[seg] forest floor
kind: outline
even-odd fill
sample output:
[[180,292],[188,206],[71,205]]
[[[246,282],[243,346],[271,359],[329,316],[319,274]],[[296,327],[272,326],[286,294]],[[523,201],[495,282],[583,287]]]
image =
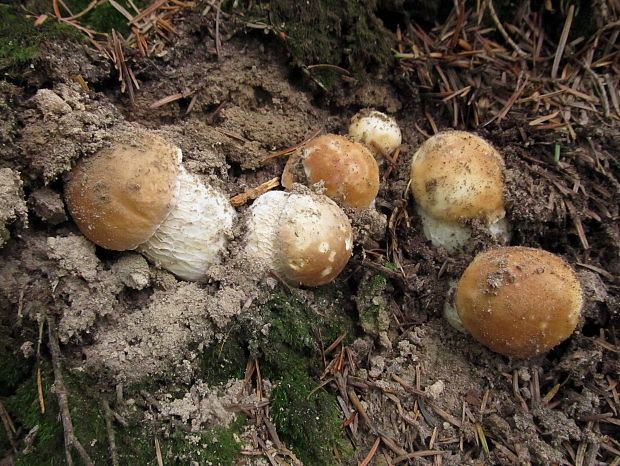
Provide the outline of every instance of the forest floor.
[[[493,7],[493,2],[406,10],[404,2],[342,2],[234,2],[161,0],[151,4],[104,1],[83,13],[56,0],[51,11],[0,5],[0,71],[0,269],[0,465],[97,464],[327,464],[491,464],[620,465],[620,93],[620,11],[615,1],[572,4],[549,2],[534,10],[526,0],[515,9]],[[270,275],[258,283],[229,261],[243,245],[243,219],[250,202],[238,206],[238,225],[223,262],[200,283],[186,282],[149,264],[139,253],[105,251],[86,240],[71,220],[63,201],[63,179],[76,161],[110,144],[111,127],[135,125],[153,130],[182,148],[185,168],[232,197],[280,176],[292,149],[318,133],[346,134],[350,118],[362,108],[374,108],[395,117],[403,132],[403,145],[381,165],[382,185],[373,211],[349,212],[357,238],[352,259],[334,283],[314,289],[289,288]],[[479,227],[468,247],[452,255],[426,241],[408,188],[410,159],[424,139],[444,129],[469,129],[491,142],[505,158],[507,218],[513,230],[510,244],[543,248],[564,258],[574,269],[586,294],[582,320],[573,336],[549,352],[529,361],[495,354],[448,324],[442,313],[450,288],[477,254],[497,244]],[[121,17],[118,33],[97,29],[97,13]]]

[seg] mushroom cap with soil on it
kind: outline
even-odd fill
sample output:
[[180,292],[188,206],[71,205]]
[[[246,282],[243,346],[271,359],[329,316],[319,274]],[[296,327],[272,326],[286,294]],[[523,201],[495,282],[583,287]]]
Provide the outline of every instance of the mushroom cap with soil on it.
[[522,247],[501,247],[484,252],[475,257],[459,280],[454,297],[454,306],[464,329],[478,341],[490,349],[503,355],[527,358],[534,357],[551,349],[569,337],[575,329],[580,319],[583,297],[581,286],[573,271],[560,257],[541,249]]
[[445,131],[437,134],[425,141],[414,155],[411,162],[411,190],[417,204],[426,237],[436,246],[442,246],[451,253],[467,244],[471,236],[471,229],[464,222],[474,220],[481,220],[487,225],[491,235],[502,242],[506,242],[509,236],[504,207],[504,163],[500,154],[485,140],[473,134],[462,131]]
[[370,148],[373,153],[379,155],[378,161],[382,163],[386,155],[390,155],[401,145],[402,139],[401,131],[395,119],[381,112],[370,109],[363,109],[352,117],[348,132],[349,136],[355,141],[364,144]]
[[348,218],[340,208],[330,199],[323,195],[290,193],[281,191],[271,191],[260,196],[250,208],[248,220],[248,231],[244,253],[249,263],[257,265],[262,272],[274,271],[284,280],[295,285],[318,286],[331,282],[340,273],[347,263],[352,253],[352,232]]
[[209,266],[216,262],[227,241],[227,232],[232,226],[235,212],[225,196],[214,188],[206,186],[195,176],[187,172],[181,164],[181,150],[159,136],[144,130],[135,129],[130,132],[121,130],[112,145],[89,157],[80,160],[69,175],[65,185],[65,196],[71,216],[82,233],[96,244],[107,249],[119,251],[137,249],[153,262],[183,279],[197,280],[204,276]]
[[282,177],[282,185],[289,190],[294,183],[309,184],[324,183],[325,195],[347,207],[355,209],[365,209],[372,205],[379,189],[379,173],[376,160],[366,147],[343,136],[328,134],[313,139],[291,155],[285,167]]

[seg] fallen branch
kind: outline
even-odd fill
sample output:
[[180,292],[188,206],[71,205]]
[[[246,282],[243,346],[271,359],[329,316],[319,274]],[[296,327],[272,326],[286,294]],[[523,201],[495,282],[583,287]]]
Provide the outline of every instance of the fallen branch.
[[90,457],[75,435],[70,413],[67,394],[62,373],[61,356],[59,341],[56,328],[56,322],[53,316],[48,315],[47,318],[49,344],[52,358],[52,362],[54,377],[54,383],[52,387],[52,392],[56,394],[63,426],[65,442],[65,450],[67,462],[69,466],[73,465],[73,460],[71,456],[71,449],[74,448],[78,453],[83,463],[88,466],[92,466],[93,463]]
[[113,466],[119,466],[118,455],[116,447],[115,438],[115,434],[112,423],[112,412],[108,403],[107,400],[103,399],[102,403],[104,410],[104,414],[107,433],[109,446],[109,450]]

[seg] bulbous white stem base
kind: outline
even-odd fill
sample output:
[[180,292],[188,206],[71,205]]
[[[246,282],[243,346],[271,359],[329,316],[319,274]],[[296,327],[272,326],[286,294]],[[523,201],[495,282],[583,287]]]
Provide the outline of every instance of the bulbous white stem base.
[[[417,211],[420,216],[422,223],[425,237],[431,241],[434,246],[445,248],[448,253],[452,253],[464,247],[471,238],[471,229],[465,225],[449,223],[438,220],[428,215],[422,208],[418,206]],[[492,237],[502,244],[507,244],[510,238],[510,226],[504,217],[490,224],[488,228]]]
[[209,267],[219,261],[220,255],[226,246],[236,212],[225,195],[213,188],[205,185],[195,176],[182,168],[179,177],[179,189],[175,206],[150,239],[138,246],[138,250],[155,264],[186,280],[198,280],[203,277]]
[[289,197],[284,191],[269,191],[258,198],[251,207],[247,222],[248,228],[248,233],[246,238],[245,255],[259,273],[273,269],[280,274],[279,266],[280,260],[278,252],[278,234],[281,223],[281,216]]

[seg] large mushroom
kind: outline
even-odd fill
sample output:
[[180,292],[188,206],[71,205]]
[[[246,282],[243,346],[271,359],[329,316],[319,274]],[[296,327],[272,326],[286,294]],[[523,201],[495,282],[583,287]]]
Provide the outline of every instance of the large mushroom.
[[460,131],[448,131],[437,134],[424,142],[414,155],[411,164],[411,190],[418,207],[418,212],[421,217],[425,235],[435,246],[442,246],[451,253],[464,246],[472,236],[467,222],[480,219],[488,228],[490,233],[502,242],[506,241],[508,234],[508,225],[505,220],[504,195],[504,163],[500,154],[485,140],[471,133]]
[[119,131],[113,144],[91,156],[80,160],[69,175],[65,185],[65,196],[71,216],[82,233],[100,247],[119,251],[137,249],[153,262],[183,279],[197,280],[203,277],[210,265],[216,263],[227,242],[227,233],[231,228],[235,213],[227,198],[215,188],[205,185],[194,175],[187,172],[181,163],[181,150],[159,136],[141,129]]

